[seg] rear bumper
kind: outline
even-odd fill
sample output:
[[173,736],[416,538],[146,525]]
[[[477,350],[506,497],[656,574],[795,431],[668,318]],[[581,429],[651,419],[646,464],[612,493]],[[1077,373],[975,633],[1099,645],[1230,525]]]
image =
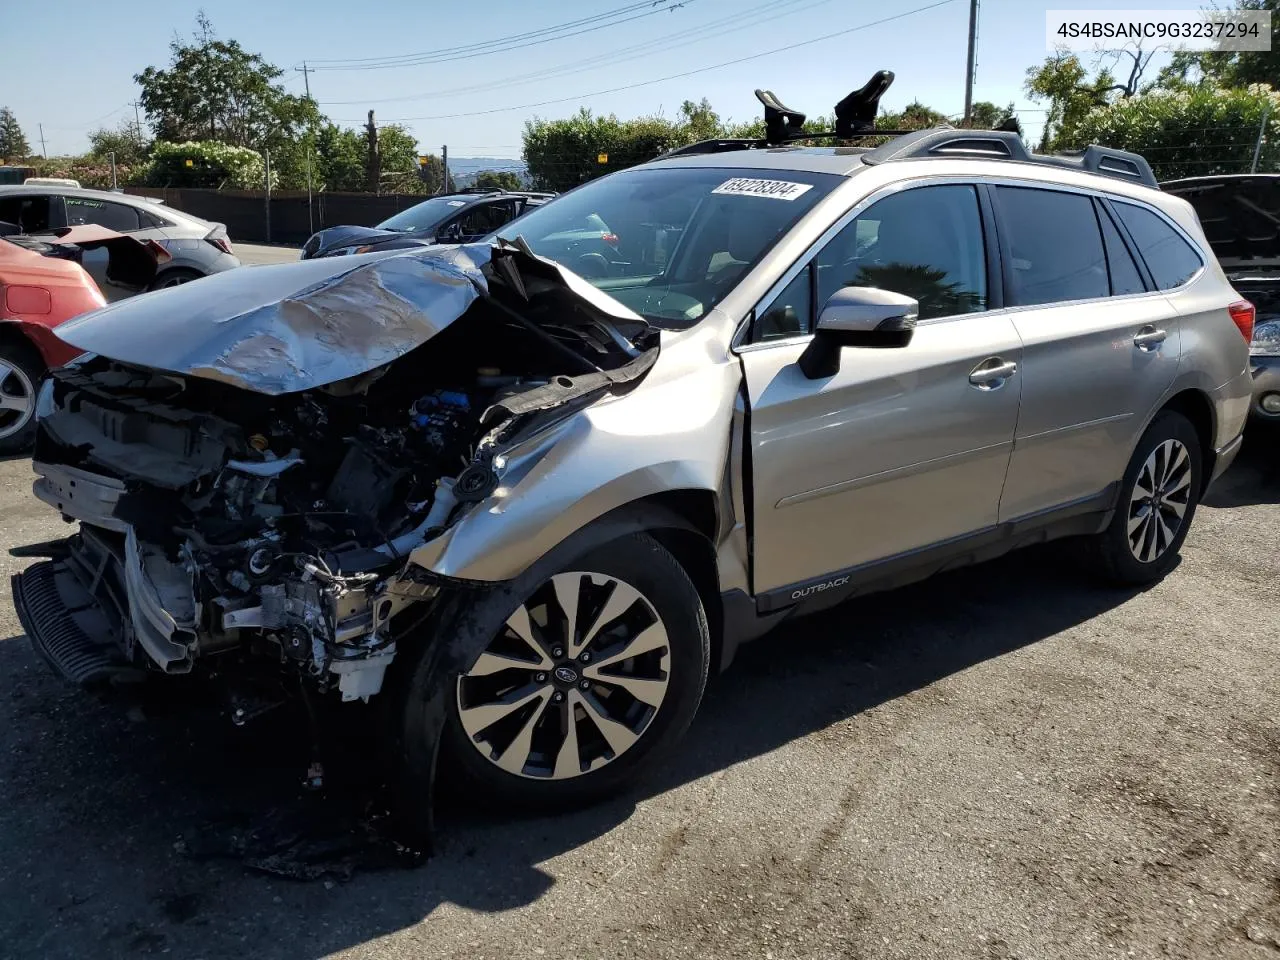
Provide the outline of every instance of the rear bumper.
[[1240,434],[1222,447],[1215,451],[1214,468],[1205,489],[1211,485],[1229,468],[1241,449],[1244,435]]
[[1261,399],[1268,394],[1280,394],[1280,357],[1252,357],[1250,364],[1252,379],[1252,393],[1250,407],[1250,416],[1259,420],[1274,422],[1280,422],[1280,413],[1269,413],[1262,408]]

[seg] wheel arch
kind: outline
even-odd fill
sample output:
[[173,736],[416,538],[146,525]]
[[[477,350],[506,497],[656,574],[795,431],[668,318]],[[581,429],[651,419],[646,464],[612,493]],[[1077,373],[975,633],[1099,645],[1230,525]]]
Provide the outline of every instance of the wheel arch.
[[0,320],[0,347],[18,347],[31,350],[38,355],[46,368],[55,364],[55,359],[51,357],[50,353],[60,341],[55,338],[50,329],[39,324],[18,320]]
[[1195,388],[1186,388],[1176,393],[1165,402],[1157,413],[1165,411],[1173,411],[1181,414],[1191,423],[1201,444],[1202,469],[1201,490],[1202,495],[1213,474],[1216,455],[1214,440],[1216,433],[1216,419],[1212,403],[1204,392]]

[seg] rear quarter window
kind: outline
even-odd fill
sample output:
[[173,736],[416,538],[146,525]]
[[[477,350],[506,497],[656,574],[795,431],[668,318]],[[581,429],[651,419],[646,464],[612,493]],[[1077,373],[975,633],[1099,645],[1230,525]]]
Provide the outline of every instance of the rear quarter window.
[[1133,239],[1159,290],[1170,290],[1185,284],[1203,265],[1200,255],[1172,226],[1154,212],[1125,202],[1113,201],[1113,206]]

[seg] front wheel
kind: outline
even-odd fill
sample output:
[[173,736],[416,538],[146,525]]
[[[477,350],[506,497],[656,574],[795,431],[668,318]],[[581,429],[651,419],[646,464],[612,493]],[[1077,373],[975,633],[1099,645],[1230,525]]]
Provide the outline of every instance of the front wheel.
[[42,360],[34,348],[24,343],[0,344],[0,456],[23,452],[30,447],[35,433],[35,416],[36,394],[45,370]]
[[1125,472],[1115,514],[1108,528],[1086,542],[1089,551],[1103,577],[1120,585],[1145,585],[1161,579],[1173,568],[1192,521],[1203,486],[1203,457],[1199,436],[1188,419],[1176,411],[1167,410],[1158,414],[1141,438]]
[[493,619],[490,644],[456,678],[446,717],[444,746],[450,766],[462,781],[460,794],[523,812],[565,810],[606,797],[642,773],[683,735],[698,708],[706,682],[709,659],[709,631],[698,592],[677,560],[652,537],[639,534],[625,536],[574,560],[533,588],[514,609],[471,610],[469,616]]

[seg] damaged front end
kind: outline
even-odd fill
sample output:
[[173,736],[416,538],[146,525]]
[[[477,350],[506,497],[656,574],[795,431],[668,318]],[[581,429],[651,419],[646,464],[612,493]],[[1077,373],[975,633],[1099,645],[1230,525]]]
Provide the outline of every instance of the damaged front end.
[[429,605],[450,584],[408,560],[410,553],[446,530],[500,488],[508,451],[607,394],[626,391],[656,360],[658,334],[635,314],[524,247],[505,244],[324,260],[230,272],[93,314],[58,331],[87,356],[50,376],[40,395],[34,494],[80,528],[68,539],[15,552],[48,557],[13,578],[14,600],[24,628],[42,654],[67,678],[85,685],[147,673],[182,674],[234,664],[237,670],[275,671],[346,700],[365,700],[380,691],[387,667],[412,643]]

